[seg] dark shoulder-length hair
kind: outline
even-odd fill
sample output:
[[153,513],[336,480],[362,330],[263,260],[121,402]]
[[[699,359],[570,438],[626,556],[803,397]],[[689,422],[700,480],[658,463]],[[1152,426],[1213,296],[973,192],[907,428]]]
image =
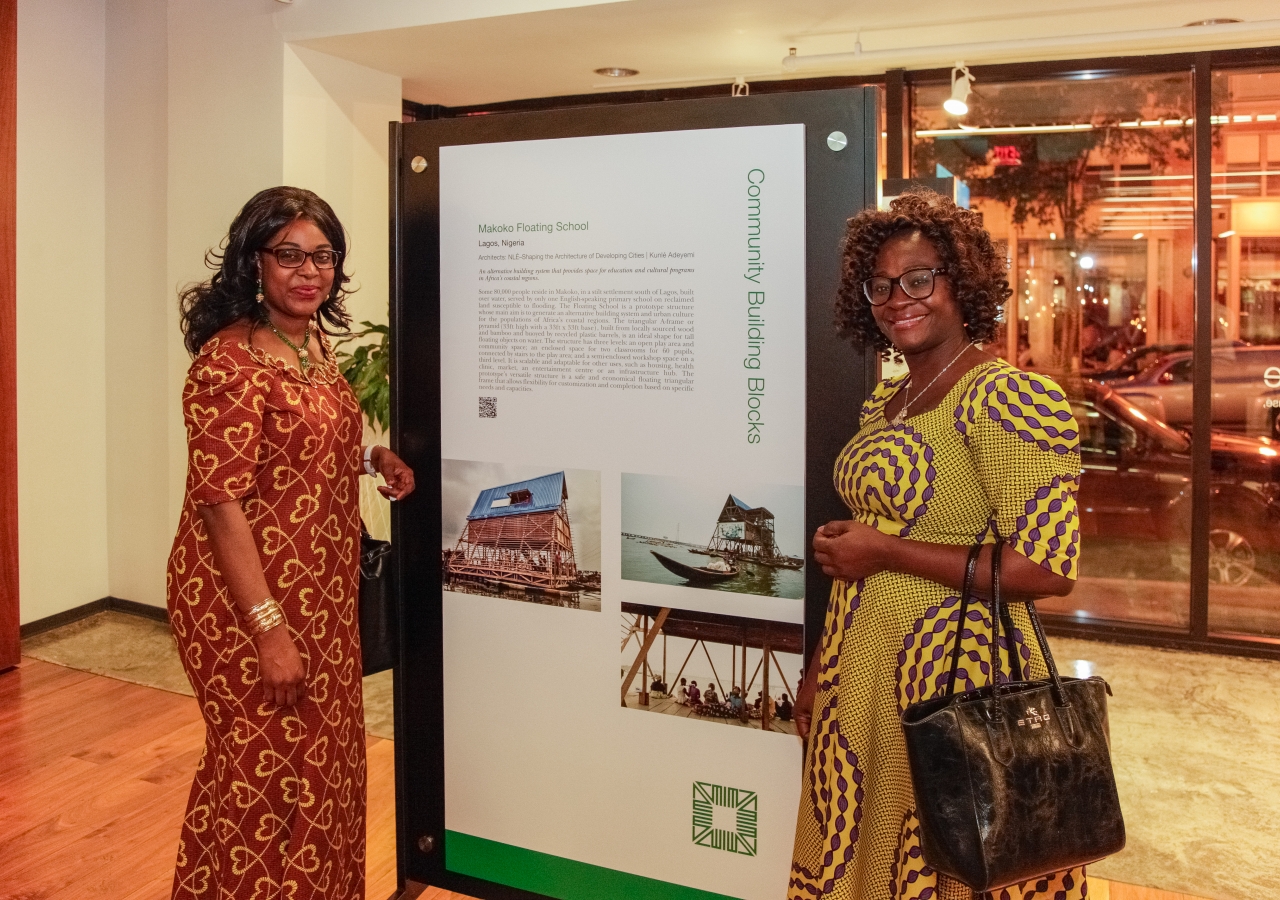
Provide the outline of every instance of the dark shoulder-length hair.
[[295,220],[304,219],[316,225],[339,255],[330,294],[317,310],[321,329],[330,334],[347,333],[351,320],[344,306],[349,278],[344,269],[347,246],[345,231],[330,205],[313,192],[300,188],[281,186],[261,191],[247,202],[232,222],[228,234],[217,249],[209,250],[204,261],[215,272],[208,281],[187,286],[180,294],[180,313],[185,347],[194,356],[216,332],[237,321],[246,319],[256,324],[266,324],[266,309],[256,299],[259,275],[257,254],[279,230]]
[[872,276],[879,250],[891,237],[918,231],[934,245],[951,281],[952,292],[960,306],[967,335],[972,342],[985,343],[994,339],[1001,309],[1012,293],[1007,279],[1007,262],[997,251],[979,213],[958,207],[952,200],[929,190],[917,189],[895,198],[887,211],[868,209],[849,220],[843,248],[841,281],[836,302],[836,325],[840,334],[859,346],[871,348],[884,356],[897,352],[877,325],[862,289],[863,281]]

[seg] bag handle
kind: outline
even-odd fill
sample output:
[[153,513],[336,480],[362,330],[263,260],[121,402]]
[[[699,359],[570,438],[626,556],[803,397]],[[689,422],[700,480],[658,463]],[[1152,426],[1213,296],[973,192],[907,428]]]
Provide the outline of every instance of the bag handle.
[[[1011,616],[1011,603],[1002,603],[1000,610],[1000,618],[1006,641],[1009,666],[1009,679],[1013,682],[1024,681],[1024,672],[1021,658],[1013,641],[1015,626]],[[1002,545],[998,544],[993,549],[993,553],[1002,554]],[[1030,673],[1025,673],[1028,680]]]
[[1055,705],[1061,708],[1069,707],[1070,703],[1066,698],[1056,663],[1050,651],[1040,618],[1034,603],[1026,603],[1033,630],[1050,674],[1053,690]]
[[[992,633],[989,651],[994,696],[997,700],[1001,689],[998,677],[1001,671],[999,642],[1002,625],[1006,634],[1011,678],[1016,681],[1023,679],[1023,669],[1013,640],[1014,626],[1008,605],[1003,602],[1001,583],[1001,567],[1004,542],[998,539],[992,547],[991,608]],[[977,565],[983,545],[980,541],[971,547],[967,558],[960,605],[956,639],[945,696],[953,696],[956,685],[965,621],[972,594]],[[1034,634],[1049,671],[1055,705],[1060,708],[1069,707],[1056,664],[1049,647],[1040,618],[1033,602],[1026,602]]]
[[[999,540],[993,547],[992,572],[992,606],[993,634],[991,647],[993,679],[999,674],[998,628],[997,621],[1004,623],[1007,633],[1008,651],[1010,659],[1011,677],[1017,678],[1020,671],[1014,644],[1012,619],[1007,607],[1002,601],[1000,583],[1000,565],[1004,542]],[[1038,612],[1033,601],[1025,603],[1032,626],[1033,632],[1049,671],[1054,704],[1060,709],[1070,708],[1070,704],[1067,700],[1056,664],[1049,647]],[[993,680],[993,694],[998,700],[1000,691],[999,683]]]
[[[1003,714],[1000,702],[1001,685],[1000,680],[1000,639],[1001,627],[1008,615],[1002,603],[1001,586],[1001,565],[1003,542],[998,539],[993,546],[990,597],[990,604],[992,627],[990,645],[990,658],[992,693],[993,702],[991,706],[994,720],[998,724],[1002,719]],[[1014,652],[1012,630],[1010,628],[1007,640],[1012,670]]]
[[953,694],[957,676],[965,621],[980,553],[983,545],[979,542],[971,546],[967,559],[960,604],[955,647],[953,651],[949,677],[945,697]]

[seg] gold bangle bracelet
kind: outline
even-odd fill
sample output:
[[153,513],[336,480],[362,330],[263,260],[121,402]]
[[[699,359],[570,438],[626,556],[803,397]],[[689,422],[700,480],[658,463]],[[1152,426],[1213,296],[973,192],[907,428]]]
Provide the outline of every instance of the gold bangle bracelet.
[[255,637],[282,624],[286,621],[282,610],[278,603],[272,598],[269,597],[245,613],[244,618],[252,636]]
[[268,597],[243,614],[245,619],[252,619],[279,607],[277,602],[272,597]]
[[255,610],[246,615],[246,620],[251,623],[276,617],[282,615],[282,611],[277,604],[273,604],[264,608]]
[[250,630],[253,637],[256,637],[286,622],[280,614],[267,619],[260,619],[251,624]]

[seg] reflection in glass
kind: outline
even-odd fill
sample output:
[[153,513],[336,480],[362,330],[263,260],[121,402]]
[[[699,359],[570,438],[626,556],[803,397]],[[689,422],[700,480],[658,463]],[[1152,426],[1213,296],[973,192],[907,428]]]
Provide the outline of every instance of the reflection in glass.
[[1214,325],[1216,342],[1212,363],[1214,443],[1209,555],[1210,630],[1280,637],[1280,425],[1276,422],[1280,407],[1280,124],[1280,72],[1254,70],[1217,73],[1213,80],[1213,120]]
[[[1192,110],[1189,74],[980,84],[964,117],[950,117],[940,108],[949,86],[916,86],[913,101],[913,176],[960,179],[993,237],[1006,248],[1014,294],[1005,311],[1005,326],[992,350],[1024,368],[1049,374],[1069,392],[1082,432],[1081,526],[1083,535],[1080,580],[1071,597],[1040,602],[1045,612],[1187,629],[1189,621],[1191,497],[1190,410],[1193,367],[1190,351],[1194,333]],[[1159,365],[1153,386],[1143,379]]]

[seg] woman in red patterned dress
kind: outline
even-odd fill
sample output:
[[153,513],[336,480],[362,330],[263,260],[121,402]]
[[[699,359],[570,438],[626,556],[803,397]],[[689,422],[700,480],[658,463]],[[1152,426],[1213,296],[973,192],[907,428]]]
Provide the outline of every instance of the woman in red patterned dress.
[[365,756],[357,604],[359,545],[358,475],[377,471],[387,479],[382,493],[396,501],[413,491],[413,472],[386,447],[361,448],[363,425],[357,401],[338,369],[326,334],[347,329],[344,231],[329,205],[308,190],[284,187],[262,191],[248,202],[232,223],[222,255],[210,254],[214,277],[183,292],[181,308],[186,347],[195,356],[183,394],[189,453],[186,499],[167,569],[170,623],[206,722],[206,744],[192,787],[178,852],[172,897],[249,900],[363,899],[365,852]]

